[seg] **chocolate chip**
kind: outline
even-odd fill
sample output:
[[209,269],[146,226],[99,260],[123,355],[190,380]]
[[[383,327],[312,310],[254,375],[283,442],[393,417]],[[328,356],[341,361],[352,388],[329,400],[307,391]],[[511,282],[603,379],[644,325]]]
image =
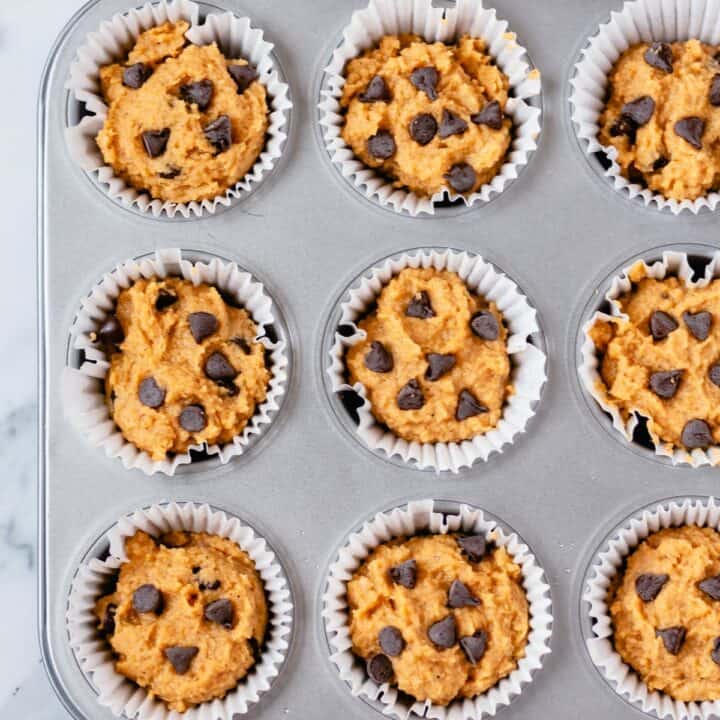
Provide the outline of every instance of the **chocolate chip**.
[[220,153],[226,151],[232,144],[232,128],[230,120],[227,115],[221,115],[203,128],[204,135],[208,142]]
[[685,640],[686,634],[686,628],[679,626],[676,626],[664,629],[659,629],[655,631],[656,636],[660,637],[662,640],[666,650],[673,655],[677,655],[680,651]]
[[164,649],[165,656],[172,665],[176,673],[181,675],[186,673],[189,669],[192,661],[198,653],[198,648],[194,646],[174,646]]
[[478,606],[481,602],[475,598],[465,584],[456,578],[452,583],[449,589],[448,596],[448,606],[453,609]]
[[204,370],[207,377],[214,381],[231,380],[235,378],[238,373],[223,354],[219,352],[214,352],[205,360]]
[[638,576],[635,581],[635,588],[637,594],[643,602],[651,602],[656,598],[669,579],[669,575],[665,574],[658,574],[646,573]]
[[243,94],[250,84],[258,78],[257,70],[250,64],[242,65],[235,64],[233,65],[229,65],[227,69],[236,84],[238,94]]
[[678,328],[678,323],[673,317],[666,313],[658,310],[653,312],[649,321],[649,326],[652,337],[656,341],[664,339],[672,332]]
[[478,630],[471,636],[461,637],[459,643],[468,660],[472,665],[476,665],[481,660],[485,653],[487,646],[488,637],[486,631],[482,630]]
[[179,96],[187,103],[197,105],[200,111],[205,111],[210,104],[214,93],[214,85],[212,81],[208,79],[198,81],[182,85],[179,89]]
[[652,67],[659,69],[667,73],[673,73],[673,59],[672,48],[668,44],[660,42],[655,42],[644,52],[644,59],[646,63]]
[[159,177],[166,179],[173,179],[181,174],[182,170],[178,167],[174,165],[169,165],[165,171],[158,173]]
[[630,140],[630,142],[634,144],[636,139],[637,125],[629,118],[621,114],[610,128],[610,134],[612,137],[627,136]]
[[683,370],[671,370],[669,371],[661,371],[651,374],[649,382],[649,387],[655,394],[664,399],[671,399],[676,393],[683,374]]
[[420,145],[424,146],[431,142],[437,132],[438,126],[434,117],[430,114],[426,113],[422,113],[415,116],[410,123],[409,128],[409,133],[412,139]]
[[695,116],[690,116],[677,121],[674,126],[674,133],[685,140],[691,145],[697,149],[702,149],[702,144],[701,140],[705,127],[705,123],[703,119]]
[[699,583],[698,586],[700,590],[714,600],[720,600],[720,574],[712,577],[707,578]]
[[132,600],[133,608],[140,613],[151,613],[160,614],[164,606],[162,594],[158,588],[151,584],[143,584],[134,591]]
[[390,568],[389,575],[393,583],[409,589],[413,589],[417,581],[417,564],[415,560],[411,559]]
[[188,315],[188,321],[191,333],[197,343],[201,343],[206,338],[215,333],[218,327],[218,323],[217,318],[213,314],[205,312],[195,312]]
[[431,642],[437,647],[441,649],[448,649],[454,646],[457,640],[457,631],[455,619],[453,615],[448,615],[443,619],[430,625],[427,634]]
[[401,388],[397,395],[396,403],[398,408],[405,411],[410,410],[417,410],[423,407],[425,403],[425,399],[421,388],[416,379],[411,379]]
[[711,658],[715,663],[720,665],[720,636],[714,640],[713,645],[713,649],[711,653]]
[[439,136],[444,139],[453,135],[460,135],[466,132],[468,128],[467,122],[453,112],[444,108],[438,132]]
[[706,340],[709,334],[712,323],[712,314],[707,311],[700,311],[696,313],[691,313],[687,311],[683,313],[682,318],[691,334],[698,340],[702,341]]
[[653,162],[653,170],[657,172],[667,166],[670,162],[668,158],[662,156]]
[[159,408],[164,402],[166,394],[165,389],[161,388],[153,377],[147,377],[141,381],[139,386],[138,395],[140,402],[144,405],[150,408]]
[[471,392],[465,389],[460,392],[455,416],[457,421],[462,421],[468,418],[484,413],[488,412],[488,408],[480,403]]
[[623,105],[620,113],[625,117],[629,119],[638,127],[645,125],[653,115],[655,108],[655,103],[652,97],[648,96],[642,96],[634,100]]
[[203,613],[206,620],[216,623],[227,629],[232,629],[234,616],[232,602],[228,599],[223,598],[214,601],[206,605]]
[[720,106],[720,74],[715,74],[712,79],[710,87],[709,96],[709,101],[711,105],[716,106]]
[[494,314],[488,311],[481,311],[472,316],[470,324],[471,329],[474,334],[484,340],[493,341],[499,337],[500,330],[498,321]]
[[170,128],[165,128],[161,130],[153,130],[142,132],[142,139],[145,150],[148,156],[152,158],[160,156],[165,152],[170,135]]
[[386,130],[379,130],[376,134],[368,138],[366,142],[366,147],[369,154],[375,159],[384,160],[391,158],[396,153],[396,144],[392,134]]
[[492,100],[485,105],[481,110],[470,117],[472,122],[479,125],[484,124],[494,130],[498,130],[502,128],[503,124],[503,113],[500,104],[497,100]]
[[200,572],[201,568],[200,566],[193,566],[191,570],[193,574],[197,574]]
[[375,75],[368,84],[364,92],[358,95],[358,99],[363,103],[386,102],[390,102],[392,98],[389,88],[383,78],[379,75]]
[[437,94],[436,87],[439,81],[439,75],[437,69],[432,66],[426,66],[415,69],[410,76],[410,80],[414,87],[418,90],[426,93],[427,97],[432,101],[437,99]]
[[105,320],[97,331],[97,338],[103,343],[109,345],[118,345],[122,343],[125,337],[124,332],[120,323],[116,316],[112,315]]
[[393,370],[394,364],[392,355],[380,341],[372,341],[370,351],[365,355],[364,362],[366,367],[373,372],[380,373],[387,373]]
[[423,290],[413,296],[406,309],[406,316],[421,319],[428,319],[434,317],[435,313],[432,307],[428,293]]
[[484,536],[480,535],[475,535],[471,536],[462,536],[457,538],[457,542],[461,550],[468,558],[471,562],[476,563],[481,561],[485,556],[487,549],[487,542]]
[[399,629],[392,626],[385,626],[380,632],[378,638],[379,645],[385,654],[392,657],[400,655],[405,647],[405,642]]
[[176,295],[163,289],[160,289],[157,296],[155,303],[155,308],[159,311],[163,311],[177,302],[178,298]]
[[458,193],[464,193],[470,191],[475,185],[477,177],[474,168],[467,163],[462,162],[455,164],[451,167],[449,172],[443,176],[447,179],[451,187]]
[[117,605],[111,603],[106,606],[100,628],[100,632],[101,632],[107,635],[112,635],[115,630],[115,617],[117,610]]
[[428,363],[428,367],[425,374],[426,379],[432,381],[436,381],[448,372],[454,367],[456,360],[455,355],[451,354],[447,354],[429,353],[426,357]]
[[706,448],[714,444],[714,442],[711,430],[707,422],[700,419],[692,419],[685,424],[681,436],[681,441],[686,448],[690,450],[698,448]]
[[123,69],[122,82],[126,87],[133,89],[139,89],[149,78],[153,73],[153,69],[144,63],[138,62]]
[[195,404],[185,407],[181,412],[179,418],[179,422],[182,428],[189,432],[193,433],[202,431],[206,426],[207,422],[204,408],[200,405]]
[[717,386],[720,387],[720,363],[714,363],[710,368],[708,373],[710,381]]
[[392,663],[388,657],[382,653],[378,653],[370,658],[367,663],[367,674],[373,681],[381,685],[389,682],[393,676],[393,670]]

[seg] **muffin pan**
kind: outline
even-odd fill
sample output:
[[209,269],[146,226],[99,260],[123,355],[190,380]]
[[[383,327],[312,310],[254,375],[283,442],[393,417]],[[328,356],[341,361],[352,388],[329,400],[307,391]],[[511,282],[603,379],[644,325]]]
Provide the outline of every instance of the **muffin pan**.
[[[323,69],[353,11],[365,5],[364,0],[315,0],[312,4],[275,0],[257,4],[216,0],[200,4],[202,13],[232,11],[263,29],[291,89],[294,116],[283,158],[269,179],[234,208],[187,223],[150,218],[110,202],[72,161],[63,135],[69,117],[78,117],[64,85],[76,51],[103,20],[128,9],[128,0],[99,0],[84,7],[61,33],[47,65],[39,105],[38,218],[38,283],[40,295],[39,620],[42,649],[51,682],[74,719],[110,720],[112,713],[98,705],[95,691],[73,656],[66,630],[67,600],[75,570],[105,530],[124,513],[167,500],[202,502],[242,518],[270,543],[286,571],[295,606],[293,644],[280,674],[247,717],[339,716],[360,720],[382,717],[341,683],[329,658],[320,604],[330,563],[343,538],[376,508],[396,507],[414,499],[444,497],[484,508],[519,530],[543,565],[553,596],[553,653],[545,658],[543,669],[509,707],[497,711],[503,719],[536,717],[633,720],[639,713],[610,691],[589,662],[576,616],[584,572],[602,535],[630,512],[664,496],[710,495],[717,491],[717,469],[676,467],[652,461],[650,452],[625,452],[595,419],[596,408],[579,394],[575,343],[582,314],[604,291],[603,277],[634,255],[653,259],[661,247],[677,242],[717,246],[717,226],[712,213],[670,215],[641,208],[599,181],[580,154],[570,120],[565,83],[588,36],[622,4],[617,0],[562,0],[524,5],[497,0],[497,10],[527,47],[543,77],[543,140],[523,174],[489,204],[420,221],[357,200],[317,140],[317,100]],[[172,246],[218,255],[249,269],[266,284],[286,320],[293,353],[293,378],[281,412],[261,448],[219,467],[214,461],[194,462],[171,477],[129,470],[89,445],[65,419],[60,383],[69,352],[68,335],[81,294],[118,262]],[[414,472],[404,464],[386,462],[365,450],[335,421],[324,384],[326,361],[323,334],[338,298],[362,269],[409,247],[466,248],[510,272],[538,310],[546,340],[548,381],[536,414],[523,437],[509,449],[456,475]]]

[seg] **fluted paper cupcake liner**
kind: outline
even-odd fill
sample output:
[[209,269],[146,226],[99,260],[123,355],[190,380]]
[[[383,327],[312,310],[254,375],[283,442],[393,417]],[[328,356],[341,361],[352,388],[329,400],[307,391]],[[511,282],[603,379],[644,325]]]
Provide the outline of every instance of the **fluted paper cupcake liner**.
[[[71,66],[67,86],[75,100],[84,103],[89,114],[82,118],[78,124],[66,129],[66,137],[71,156],[87,173],[96,173],[97,182],[112,199],[156,217],[173,217],[178,213],[185,218],[213,214],[222,206],[226,207],[250,192],[274,167],[281,155],[286,141],[291,104],[288,86],[281,79],[272,55],[273,45],[263,39],[263,30],[252,27],[249,19],[228,13],[209,14],[203,24],[199,23],[199,6],[190,0],[162,0],[116,15],[104,22],[96,32],[89,34]],[[269,124],[265,146],[249,172],[223,194],[209,200],[179,203],[152,198],[148,192],[130,186],[106,165],[95,138],[103,126],[108,111],[102,95],[98,71],[102,66],[123,60],[132,44],[143,31],[166,22],[176,22],[182,19],[191,23],[185,37],[194,44],[205,45],[216,42],[226,57],[245,59],[256,67],[260,82],[264,85],[268,96]]]
[[[581,348],[581,361],[578,371],[583,386],[605,412],[611,416],[613,428],[621,434],[627,442],[632,443],[634,431],[639,421],[640,413],[634,409],[625,421],[617,408],[607,399],[603,391],[604,385],[600,373],[600,357],[589,333],[595,321],[629,317],[621,311],[618,298],[631,291],[630,272],[637,279],[638,268],[642,269],[643,276],[660,280],[668,276],[677,276],[686,287],[705,287],[711,280],[720,277],[720,250],[711,255],[702,278],[693,281],[693,270],[688,260],[688,254],[681,252],[667,251],[662,253],[662,259],[650,265],[641,260],[625,268],[613,279],[604,297],[610,307],[610,315],[597,310],[583,328],[583,342]],[[648,428],[657,455],[669,458],[673,464],[688,464],[695,468],[705,465],[717,465],[720,461],[720,447],[716,446],[704,450],[696,449],[691,452],[662,441]]]
[[[518,44],[515,34],[509,31],[507,22],[497,19],[495,9],[484,9],[481,0],[458,0],[454,8],[435,8],[431,0],[370,0],[368,7],[353,13],[350,24],[343,30],[343,40],[324,71],[326,76],[319,104],[320,123],[325,144],[332,161],[359,192],[383,206],[415,216],[421,213],[433,214],[435,202],[462,199],[467,206],[489,201],[494,195],[502,192],[517,176],[535,150],[541,129],[541,110],[529,103],[541,94],[540,72],[529,65],[525,48]],[[427,42],[450,42],[465,34],[485,40],[488,51],[510,82],[510,93],[505,112],[513,121],[513,140],[504,163],[492,181],[468,196],[457,194],[447,186],[430,198],[424,198],[411,191],[398,188],[355,156],[343,139],[341,133],[344,122],[340,101],[345,80],[343,74],[347,62],[378,43],[385,34],[411,33],[419,35]]]
[[665,528],[692,525],[720,530],[720,506],[713,497],[705,498],[681,498],[668,501],[638,512],[625,521],[594,559],[588,574],[589,579],[583,593],[583,599],[587,606],[592,625],[592,636],[585,640],[592,661],[607,680],[615,692],[649,714],[653,713],[659,718],[671,718],[675,720],[709,720],[720,716],[720,701],[686,702],[675,700],[665,693],[650,690],[632,668],[623,662],[613,645],[613,628],[608,606],[608,593],[630,553],[649,535]]
[[625,2],[620,12],[612,12],[608,21],[600,25],[596,34],[590,38],[575,68],[569,99],[573,124],[582,147],[589,156],[602,151],[612,164],[603,174],[611,181],[613,189],[631,199],[639,198],[645,206],[653,205],[662,210],[666,208],[676,215],[687,209],[695,215],[705,208],[715,210],[720,200],[720,193],[713,192],[696,199],[679,201],[665,197],[622,176],[617,160],[617,151],[614,147],[601,145],[598,138],[600,116],[605,106],[608,74],[623,52],[636,43],[659,41],[673,42],[695,38],[712,45],[720,44],[720,2],[716,0],[634,0]]
[[[338,325],[352,326],[354,333],[348,337],[336,331],[330,353],[330,364],[328,368],[332,391],[336,393],[352,390],[364,401],[358,409],[359,421],[356,432],[361,441],[371,449],[391,457],[397,456],[407,463],[415,462],[418,467],[456,473],[480,459],[484,461],[494,452],[502,452],[504,446],[513,442],[517,435],[525,431],[528,422],[535,413],[546,378],[546,355],[529,340],[539,329],[536,311],[515,283],[480,256],[446,249],[437,249],[406,253],[386,260],[363,275],[341,304],[341,317]],[[350,347],[364,340],[367,334],[356,325],[367,313],[385,286],[395,276],[407,267],[416,268],[432,268],[456,272],[471,291],[495,303],[502,314],[508,330],[507,351],[511,360],[514,392],[506,401],[502,416],[496,427],[469,440],[458,442],[423,443],[406,441],[381,426],[374,417],[364,384],[347,385],[345,357]]]
[[[85,353],[80,368],[67,367],[63,369],[62,384],[65,416],[93,445],[104,450],[108,457],[119,457],[126,469],[137,468],[147,475],[159,472],[172,476],[179,466],[192,462],[190,451],[205,450],[210,456],[217,456],[222,464],[243,453],[252,439],[264,432],[276,417],[287,388],[289,364],[286,341],[281,338],[274,342],[265,336],[265,328],[275,323],[273,303],[262,285],[235,264],[214,258],[208,262],[195,262],[183,257],[183,251],[176,249],[162,249],[145,258],[126,260],[104,275],[88,296],[83,299],[71,330],[72,347]],[[125,439],[113,420],[104,395],[104,381],[110,366],[109,360],[101,346],[92,338],[99,325],[113,311],[119,294],[141,278],[164,278],[169,276],[181,277],[197,285],[202,283],[214,286],[233,297],[249,314],[257,326],[257,339],[269,353],[271,377],[266,397],[242,431],[230,442],[219,445],[197,444],[171,458],[156,461]]]
[[[123,517],[106,533],[110,551],[105,559],[92,558],[83,563],[73,579],[66,618],[70,645],[84,673],[89,676],[98,694],[98,702],[109,709],[115,716],[148,720],[231,720],[244,713],[268,690],[283,665],[288,651],[293,622],[293,602],[286,577],[275,554],[262,537],[238,519],[207,505],[169,503],[154,505]],[[246,552],[253,561],[263,583],[268,604],[268,626],[260,657],[247,676],[223,698],[207,702],[180,713],[168,710],[163,702],[150,696],[146,690],[117,672],[111,646],[98,630],[95,603],[106,592],[108,581],[119,572],[120,567],[127,559],[124,542],[140,530],[156,537],[173,530],[192,532],[204,532],[230,539]]]
[[[480,509],[459,503],[451,515],[442,511],[435,500],[410,501],[406,506],[377,514],[349,536],[330,566],[327,584],[322,600],[322,613],[331,654],[331,660],[354,696],[360,696],[380,704],[383,713],[403,720],[413,715],[441,720],[476,720],[484,716],[491,716],[521,693],[524,686],[532,680],[534,673],[542,667],[543,657],[549,653],[553,619],[550,589],[541,566],[529,548],[515,533],[505,530],[494,520],[487,518]],[[379,685],[369,678],[352,652],[347,599],[347,581],[376,547],[396,537],[406,537],[421,533],[444,534],[453,532],[482,534],[497,545],[504,547],[522,571],[523,585],[529,605],[530,627],[525,656],[519,660],[517,668],[487,691],[473,698],[455,700],[447,706],[434,705],[429,701],[413,701],[389,684]]]

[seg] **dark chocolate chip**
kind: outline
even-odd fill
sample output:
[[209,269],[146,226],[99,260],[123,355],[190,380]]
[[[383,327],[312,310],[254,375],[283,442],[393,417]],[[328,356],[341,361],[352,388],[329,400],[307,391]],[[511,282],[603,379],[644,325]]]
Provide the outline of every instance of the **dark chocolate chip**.
[[457,629],[455,619],[453,615],[448,615],[443,619],[430,625],[427,634],[431,642],[437,647],[441,649],[449,649],[455,645],[457,641]]
[[179,422],[182,428],[189,432],[193,433],[202,431],[206,426],[207,422],[204,408],[200,405],[195,404],[185,407],[181,412],[179,418]]
[[232,128],[230,120],[227,115],[221,115],[203,128],[204,135],[208,142],[220,153],[229,149],[232,144]]
[[453,135],[460,135],[466,132],[468,128],[467,122],[453,112],[444,108],[438,132],[439,136],[444,139]]
[[200,566],[193,566],[192,568],[192,572],[193,574],[197,574],[200,572],[201,568]]
[[464,193],[470,191],[475,185],[477,178],[476,173],[473,167],[467,163],[463,162],[453,165],[448,172],[444,176],[455,191],[459,193]]
[[164,179],[173,179],[181,174],[182,170],[178,167],[174,165],[169,165],[166,170],[158,173],[158,176]]
[[702,341],[706,340],[709,334],[712,323],[712,314],[707,311],[700,311],[696,313],[691,313],[687,311],[683,313],[682,318],[686,325],[689,331],[697,340]]
[[378,641],[381,648],[386,655],[393,657],[400,655],[405,647],[405,642],[399,629],[392,626],[386,626],[379,632]]
[[662,640],[666,650],[673,655],[677,655],[680,651],[684,643],[686,635],[686,628],[679,626],[669,627],[671,628],[659,629],[655,631],[656,636],[660,637]]
[[165,389],[159,386],[153,377],[147,377],[141,381],[139,386],[138,395],[140,402],[144,405],[151,408],[159,408],[164,402],[166,394]]
[[242,65],[235,64],[227,66],[228,72],[233,79],[237,87],[237,94],[243,94],[250,84],[258,78],[257,70],[250,64]]
[[461,550],[467,557],[470,561],[476,563],[481,561],[485,556],[487,549],[487,542],[484,536],[480,535],[475,535],[471,536],[462,536],[457,538],[457,542]]
[[156,614],[161,614],[164,605],[162,594],[158,588],[151,584],[143,584],[134,591],[132,600],[133,608],[140,613],[148,613],[152,612]]
[[645,125],[653,115],[655,108],[655,103],[652,97],[648,96],[642,96],[634,100],[623,105],[620,113],[625,117],[629,119],[638,127]]
[[610,128],[610,134],[612,137],[627,136],[630,140],[630,142],[634,144],[636,139],[637,126],[631,119],[621,114]]
[[227,629],[232,629],[234,616],[232,603],[229,599],[223,598],[214,601],[206,605],[204,609],[204,618],[209,621],[216,623]]
[[656,598],[669,579],[669,575],[665,574],[658,574],[646,573],[638,576],[635,581],[635,588],[637,594],[643,602],[651,602]]
[[714,444],[714,442],[711,430],[707,422],[700,419],[692,419],[685,424],[681,436],[681,441],[686,448],[690,450],[698,448],[706,448]]
[[188,671],[193,660],[198,653],[198,648],[194,646],[173,646],[165,649],[164,654],[173,667],[176,673],[180,675],[184,674]]
[[230,363],[224,354],[218,352],[214,352],[205,360],[204,371],[208,378],[215,381],[225,381],[234,379],[238,373]]
[[384,160],[391,158],[396,153],[396,144],[392,134],[386,130],[379,130],[376,134],[368,138],[366,142],[366,147],[369,154],[375,159]]
[[167,291],[163,289],[160,289],[157,296],[155,303],[155,308],[159,311],[163,311],[177,302],[178,298],[175,294]]
[[653,171],[658,171],[662,169],[667,166],[670,162],[668,158],[662,156],[653,162]]
[[664,399],[671,399],[676,393],[683,374],[683,370],[671,370],[669,371],[661,371],[651,374],[649,382],[649,387],[655,394]]
[[170,135],[170,128],[165,128],[161,130],[153,130],[142,132],[142,139],[145,150],[148,156],[152,158],[159,157],[165,152]]
[[370,658],[367,663],[367,674],[373,681],[381,685],[389,682],[393,676],[393,670],[392,663],[388,657],[382,653],[378,653]]
[[368,84],[364,92],[359,94],[358,99],[363,103],[386,102],[390,102],[392,98],[390,91],[385,81],[381,76],[375,75]]
[[715,74],[712,79],[709,94],[709,101],[711,105],[716,106],[720,106],[720,74]]
[[472,665],[476,665],[481,660],[485,653],[487,646],[488,637],[486,631],[482,630],[478,630],[471,636],[461,637],[459,643],[468,660]]
[[646,63],[652,67],[659,69],[667,73],[673,73],[673,56],[671,46],[665,43],[659,42],[655,42],[644,52],[644,59]]
[[470,119],[474,123],[479,125],[483,124],[494,130],[498,130],[502,128],[503,124],[503,113],[500,104],[497,100],[492,100],[485,105],[480,111],[472,115]]
[[397,407],[401,410],[417,410],[423,407],[425,403],[424,395],[420,386],[416,379],[411,379],[401,388],[397,395]]
[[409,133],[412,139],[420,145],[425,146],[432,140],[437,132],[438,127],[437,122],[431,114],[423,113],[415,116],[409,124]]
[[717,362],[709,368],[708,376],[712,383],[719,387],[720,387],[720,362]]
[[428,319],[434,317],[435,313],[432,307],[428,293],[423,290],[416,294],[411,300],[406,309],[406,316],[421,319]]
[[656,341],[664,339],[672,332],[678,328],[678,323],[673,317],[666,313],[658,310],[653,312],[649,321],[649,326],[652,337]]
[[716,664],[720,665],[720,636],[714,640],[713,644],[713,648],[711,654],[711,658]]
[[214,93],[214,85],[212,81],[208,79],[198,81],[182,85],[179,89],[180,97],[187,103],[197,105],[200,111],[205,111],[210,104]]
[[447,354],[429,353],[426,357],[428,363],[428,367],[425,374],[426,379],[430,381],[436,381],[448,372],[454,367],[456,360],[455,355],[451,354]]
[[488,412],[488,408],[478,401],[476,397],[469,391],[465,389],[460,392],[455,416],[457,421],[462,421],[468,418],[484,413]]
[[417,581],[417,564],[415,560],[411,559],[390,568],[389,575],[393,583],[409,589],[413,589]]
[[448,594],[448,606],[453,609],[478,606],[481,602],[475,598],[465,584],[456,578],[450,586]]
[[694,116],[690,116],[677,121],[674,126],[674,131],[676,135],[685,140],[691,145],[697,149],[702,149],[702,137],[705,127],[705,121],[699,117]]
[[122,82],[126,87],[133,89],[139,89],[149,78],[153,73],[153,69],[145,63],[138,62],[123,69]]
[[720,575],[716,575],[705,579],[698,584],[699,589],[713,600],[720,600]]
[[205,312],[196,312],[188,315],[188,321],[191,333],[197,343],[201,343],[206,338],[215,333],[218,327],[218,323],[217,318],[213,314]]
[[393,356],[380,341],[372,341],[370,351],[365,355],[364,362],[366,367],[373,372],[380,373],[387,373],[393,370],[394,365]]
[[101,632],[107,635],[112,635],[115,630],[115,617],[117,609],[117,605],[111,603],[106,606],[100,628]]
[[439,74],[436,68],[432,66],[426,66],[415,69],[410,76],[410,80],[414,87],[420,91],[425,92],[428,98],[432,101],[436,100],[438,95],[436,88],[439,81]]
[[473,333],[482,339],[490,341],[496,340],[499,336],[500,330],[498,321],[494,314],[488,311],[482,311],[472,315],[470,326]]
[[113,315],[107,318],[100,327],[97,332],[97,338],[103,343],[110,345],[118,345],[124,341],[124,332],[120,323],[116,316]]

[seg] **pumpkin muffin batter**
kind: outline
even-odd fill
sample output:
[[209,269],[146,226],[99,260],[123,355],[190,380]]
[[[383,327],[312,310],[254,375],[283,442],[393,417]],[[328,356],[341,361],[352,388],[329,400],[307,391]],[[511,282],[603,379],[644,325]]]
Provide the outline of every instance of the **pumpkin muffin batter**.
[[666,444],[670,451],[674,447],[703,448],[720,443],[720,333],[716,324],[720,311],[720,280],[713,280],[704,288],[687,288],[676,276],[658,280],[646,277],[641,262],[628,274],[635,285],[631,291],[618,299],[621,311],[629,318],[602,317],[596,320],[588,332],[601,358],[598,391],[607,403],[616,407],[626,422],[633,412],[647,418],[648,429],[654,441]]
[[625,572],[611,598],[611,613],[614,629],[614,645],[621,658],[639,674],[650,690],[658,690],[666,693],[676,700],[687,702],[713,701],[720,699],[720,537],[716,530],[706,527],[685,526],[662,530],[649,536],[628,558]]
[[189,27],[186,21],[154,27],[139,36],[125,63],[105,66],[100,71],[102,91],[108,107],[107,118],[96,140],[106,163],[131,186],[149,192],[153,198],[176,202],[200,201],[222,195],[249,171],[263,148],[268,124],[268,111],[265,88],[257,79],[257,72],[243,59],[226,59],[215,44],[204,46],[189,45],[184,36]]
[[618,60],[609,77],[609,98],[600,119],[599,141],[606,146],[614,146],[618,152],[618,162],[624,176],[632,182],[644,185],[667,198],[678,200],[694,200],[720,187],[720,65],[717,47],[710,46],[693,39],[686,42],[639,44],[628,49]]
[[421,196],[431,196],[448,186],[456,193],[471,193],[492,179],[499,170],[510,147],[512,122],[504,113],[508,95],[509,81],[486,53],[485,42],[464,35],[456,44],[426,43],[416,36],[384,36],[378,46],[347,63],[341,105],[347,114],[341,137],[363,162],[393,180],[396,187],[409,189]]
[[100,631],[105,634],[117,658],[115,665],[117,671],[147,690],[149,694],[165,702],[170,709],[181,712],[197,704],[222,697],[245,677],[254,664],[265,634],[268,614],[262,582],[250,557],[229,539],[203,533],[171,532],[156,541],[140,530],[124,544],[128,559],[121,566],[115,590],[97,601],[96,610]]
[[347,591],[350,613],[350,629],[353,651],[368,662],[368,673],[377,683],[389,682],[418,700],[445,706],[456,698],[472,698],[486,691],[513,671],[525,653],[529,628],[528,602],[522,586],[521,570],[502,547],[491,549],[482,536],[432,535],[391,541],[376,548],[349,581]]
[[270,376],[265,364],[265,348],[256,339],[257,329],[246,310],[228,305],[215,287],[194,284],[183,279],[171,277],[166,279],[141,279],[119,294],[115,313],[98,330],[97,339],[110,355],[110,367],[105,382],[107,399],[114,420],[127,440],[157,460],[165,458],[167,453],[185,452],[191,445],[224,443],[241,433],[257,407],[265,399]]
[[428,268],[406,268],[394,277],[379,294],[376,310],[359,322],[358,327],[368,335],[348,350],[346,360],[350,383],[362,383],[366,389],[373,415],[396,435],[406,440],[426,443],[462,441],[484,433],[495,427],[500,420],[505,402],[513,390],[510,379],[511,366],[506,345],[507,333],[497,306],[472,293],[456,273]]

